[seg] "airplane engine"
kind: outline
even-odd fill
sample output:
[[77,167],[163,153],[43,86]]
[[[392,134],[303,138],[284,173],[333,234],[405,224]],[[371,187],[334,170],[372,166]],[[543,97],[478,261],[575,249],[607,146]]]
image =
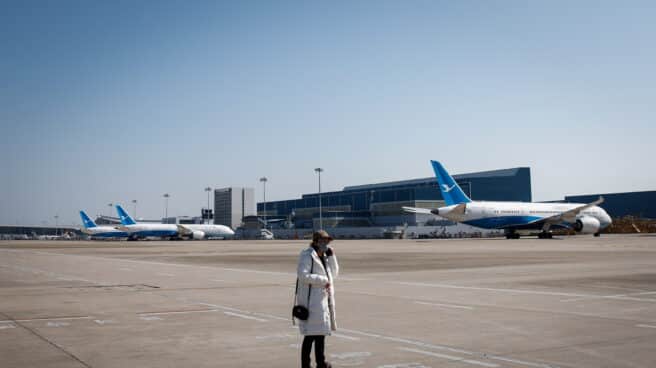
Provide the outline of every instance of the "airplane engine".
[[193,231],[192,235],[192,239],[197,240],[201,240],[205,238],[205,233],[202,231]]
[[577,219],[573,227],[575,231],[580,233],[587,234],[595,233],[599,232],[600,227],[600,223],[598,219],[588,216],[587,216]]

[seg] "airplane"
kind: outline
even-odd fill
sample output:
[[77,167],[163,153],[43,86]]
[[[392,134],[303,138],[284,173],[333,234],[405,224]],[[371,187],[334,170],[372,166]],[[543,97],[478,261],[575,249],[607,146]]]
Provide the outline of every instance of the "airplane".
[[169,238],[170,240],[187,238],[196,240],[214,238],[229,238],[234,236],[234,231],[225,225],[203,224],[164,224],[142,223],[136,223],[126,211],[119,204],[116,207],[122,225],[117,228],[128,232],[130,236],[128,240],[135,240],[140,238],[153,237]]
[[172,240],[176,239],[180,239],[178,228],[175,224],[143,223],[138,223],[119,205],[115,205],[122,225],[115,227],[118,229],[127,232],[128,236],[128,240],[136,240],[141,238],[152,237],[168,238]]
[[88,235],[93,239],[97,239],[128,238],[127,232],[119,230],[113,227],[109,226],[99,226],[92,220],[88,216],[84,211],[79,211],[82,221],[83,225],[82,232]]
[[605,200],[601,197],[593,202],[587,204],[577,203],[551,203],[472,201],[438,161],[431,161],[446,206],[434,209],[407,207],[403,207],[404,211],[411,213],[432,214],[454,221],[485,229],[503,229],[507,239],[519,239],[520,235],[518,231],[531,230],[539,230],[538,239],[553,238],[550,229],[555,228],[573,229],[576,233],[600,235],[600,231],[613,223],[610,217],[604,209],[597,206]]
[[220,238],[224,239],[233,237],[235,233],[232,229],[225,225],[205,224],[178,224],[177,228],[181,236],[186,236],[194,240],[198,240],[214,238]]

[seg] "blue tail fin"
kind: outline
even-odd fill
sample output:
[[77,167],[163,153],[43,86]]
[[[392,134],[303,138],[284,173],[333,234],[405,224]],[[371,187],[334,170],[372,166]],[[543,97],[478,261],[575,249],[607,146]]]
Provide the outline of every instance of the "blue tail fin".
[[120,205],[116,205],[116,208],[122,225],[133,225],[137,223],[131,218],[131,217]]
[[431,161],[439,186],[442,195],[447,205],[451,205],[471,202],[471,199],[466,195],[455,181],[438,161]]
[[85,228],[92,228],[97,227],[97,226],[94,221],[90,219],[84,211],[80,211],[80,216],[82,220],[83,224]]

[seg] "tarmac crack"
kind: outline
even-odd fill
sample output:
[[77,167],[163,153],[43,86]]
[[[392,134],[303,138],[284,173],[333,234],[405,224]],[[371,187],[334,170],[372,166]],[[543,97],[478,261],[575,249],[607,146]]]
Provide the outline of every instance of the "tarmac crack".
[[15,319],[3,312],[0,313],[6,320],[11,321],[16,325],[26,330],[41,340],[68,356],[72,359],[76,361],[85,367],[92,368],[91,366],[72,353],[66,350],[66,349],[52,341],[46,337],[40,334],[33,329],[21,323]]

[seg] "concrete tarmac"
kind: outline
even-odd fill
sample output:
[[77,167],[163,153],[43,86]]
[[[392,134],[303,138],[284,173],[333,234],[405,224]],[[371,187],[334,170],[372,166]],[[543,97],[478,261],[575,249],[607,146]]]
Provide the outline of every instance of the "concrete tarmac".
[[[427,367],[508,368],[585,367],[656,367],[656,235],[607,235],[597,239],[591,236],[559,237],[555,239],[369,240],[334,241],[333,245],[342,270],[336,284],[338,332],[327,339],[327,354],[334,367],[415,368]],[[298,367],[300,337],[290,318],[298,253],[307,245],[307,241],[106,242],[0,241],[0,367]]]

